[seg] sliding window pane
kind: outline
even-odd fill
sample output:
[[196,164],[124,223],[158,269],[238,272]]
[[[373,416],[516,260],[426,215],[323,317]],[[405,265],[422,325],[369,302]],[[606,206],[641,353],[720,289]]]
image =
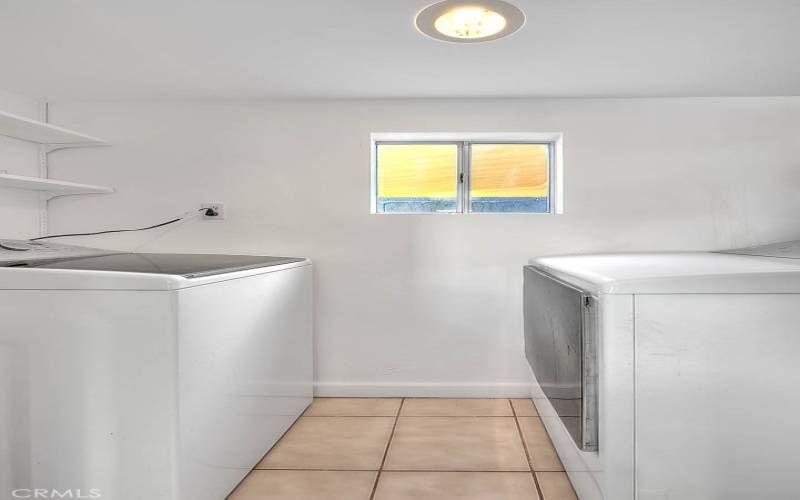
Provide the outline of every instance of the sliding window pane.
[[475,212],[500,212],[545,213],[549,212],[549,144],[471,144],[470,211]]
[[378,144],[377,149],[377,213],[406,213],[451,212],[457,211],[458,146],[454,144]]

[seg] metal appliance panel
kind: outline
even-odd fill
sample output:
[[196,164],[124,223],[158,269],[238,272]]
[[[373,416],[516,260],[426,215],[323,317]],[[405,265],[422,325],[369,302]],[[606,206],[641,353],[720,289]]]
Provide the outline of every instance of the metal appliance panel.
[[524,271],[524,319],[526,355],[538,382],[578,447],[586,451],[597,450],[597,352],[596,348],[597,312],[596,300],[588,294],[564,283],[528,265]]

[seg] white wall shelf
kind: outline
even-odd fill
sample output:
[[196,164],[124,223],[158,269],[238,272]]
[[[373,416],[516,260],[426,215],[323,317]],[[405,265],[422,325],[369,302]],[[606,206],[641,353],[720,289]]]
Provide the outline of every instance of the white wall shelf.
[[107,142],[92,136],[70,130],[43,122],[0,111],[0,135],[11,137],[26,141],[49,146],[55,148],[101,146],[108,145]]
[[23,189],[49,193],[54,196],[67,195],[92,194],[106,194],[115,192],[113,188],[51,179],[16,175],[5,173],[0,173],[0,187]]

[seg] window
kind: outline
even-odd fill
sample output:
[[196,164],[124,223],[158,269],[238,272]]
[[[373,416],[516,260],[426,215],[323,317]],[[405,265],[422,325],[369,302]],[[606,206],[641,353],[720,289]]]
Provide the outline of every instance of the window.
[[438,134],[372,134],[372,213],[560,213],[560,134],[489,134],[461,136]]

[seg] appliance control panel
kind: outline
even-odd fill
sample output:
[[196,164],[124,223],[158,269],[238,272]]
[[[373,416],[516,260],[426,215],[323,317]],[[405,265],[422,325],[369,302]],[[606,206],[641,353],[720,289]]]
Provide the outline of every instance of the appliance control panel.
[[29,261],[52,260],[111,254],[118,252],[42,241],[20,240],[0,239],[0,266],[17,266]]
[[46,249],[50,247],[49,245],[33,241],[21,240],[0,240],[0,249],[8,251],[28,251],[36,249]]

